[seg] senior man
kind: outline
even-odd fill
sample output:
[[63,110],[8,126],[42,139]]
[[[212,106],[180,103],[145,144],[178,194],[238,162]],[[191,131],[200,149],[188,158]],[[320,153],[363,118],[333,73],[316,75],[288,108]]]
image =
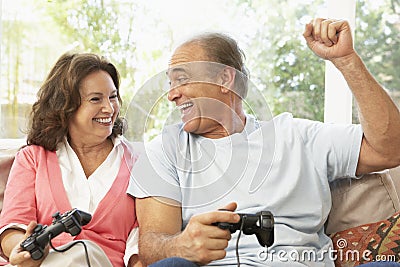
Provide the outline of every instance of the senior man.
[[[195,37],[179,46],[172,55],[167,73],[171,86],[167,97],[181,110],[182,123],[165,127],[162,134],[146,145],[146,156],[140,157],[134,168],[132,182],[128,192],[137,198],[136,209],[140,227],[139,251],[142,260],[155,266],[167,266],[170,257],[179,257],[184,265],[236,266],[239,260],[245,266],[334,266],[333,259],[328,253],[332,248],[332,242],[324,232],[324,225],[331,207],[329,182],[345,177],[356,178],[364,174],[400,165],[400,119],[399,110],[382,87],[371,75],[354,49],[348,21],[318,18],[306,25],[303,35],[309,48],[318,56],[332,62],[345,78],[356,100],[360,113],[360,125],[346,125],[330,124],[295,118],[287,112],[264,122],[244,112],[243,102],[246,95],[247,75],[242,52],[234,39],[222,34],[207,34]],[[237,213],[254,214],[261,211],[269,211],[275,216],[274,244],[260,257],[260,246],[255,236],[242,234],[238,243],[239,233],[233,234],[216,226],[217,222],[236,223],[241,219]],[[316,257],[305,259],[293,259],[292,254],[303,255],[312,251]]]

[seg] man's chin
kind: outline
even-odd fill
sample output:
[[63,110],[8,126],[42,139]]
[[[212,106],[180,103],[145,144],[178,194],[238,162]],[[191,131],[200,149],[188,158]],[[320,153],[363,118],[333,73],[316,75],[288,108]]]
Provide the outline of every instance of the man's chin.
[[182,123],[184,123],[183,130],[188,133],[199,134],[197,133],[198,127],[198,122],[195,121],[197,120],[190,120],[185,122]]

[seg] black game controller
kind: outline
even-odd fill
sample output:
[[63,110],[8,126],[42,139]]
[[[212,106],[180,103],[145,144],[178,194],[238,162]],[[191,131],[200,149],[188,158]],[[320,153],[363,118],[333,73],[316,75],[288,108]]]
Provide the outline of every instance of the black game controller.
[[236,231],[241,229],[242,224],[243,222],[242,232],[247,235],[255,234],[258,240],[260,245],[264,247],[268,247],[272,245],[274,241],[274,218],[271,212],[267,211],[262,211],[255,214],[243,214],[239,213],[240,219],[239,223],[229,223],[221,222],[214,224],[223,229],[228,229],[232,233],[236,232]]
[[20,244],[21,248],[26,251],[29,251],[32,259],[37,260],[41,259],[44,255],[44,249],[51,239],[57,236],[63,232],[69,233],[73,236],[78,235],[81,231],[81,226],[85,225],[89,223],[92,217],[90,214],[76,209],[74,209],[63,214],[56,212],[53,216],[53,223],[49,226],[38,224],[35,228],[33,233],[25,240]]

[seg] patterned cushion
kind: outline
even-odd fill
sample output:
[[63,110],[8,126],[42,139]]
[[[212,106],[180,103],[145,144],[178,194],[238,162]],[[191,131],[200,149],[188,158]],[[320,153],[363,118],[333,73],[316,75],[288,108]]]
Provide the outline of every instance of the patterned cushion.
[[357,265],[374,261],[393,261],[400,262],[400,211],[391,216],[389,219],[374,223],[366,224],[339,232],[331,235],[331,236],[336,254],[335,266],[339,267],[341,266],[346,267],[358,266]]

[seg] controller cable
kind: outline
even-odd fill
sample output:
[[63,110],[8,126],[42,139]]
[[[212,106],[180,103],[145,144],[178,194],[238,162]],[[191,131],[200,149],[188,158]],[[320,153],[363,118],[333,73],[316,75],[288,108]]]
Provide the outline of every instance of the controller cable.
[[244,226],[245,221],[247,218],[247,216],[245,215],[243,215],[242,220],[240,227],[240,232],[239,230],[238,236],[236,242],[236,254],[237,262],[237,266],[240,267],[239,250],[239,240],[241,236],[242,231]]
[[91,267],[89,258],[88,251],[86,244],[81,240],[76,240],[72,242],[66,247],[62,249],[59,249],[55,248],[51,241],[52,237],[51,233],[49,233],[49,243],[51,248],[55,251],[60,253],[65,252],[70,249],[74,246],[78,244],[82,244],[84,246],[85,252],[85,256],[87,264],[88,267]]

